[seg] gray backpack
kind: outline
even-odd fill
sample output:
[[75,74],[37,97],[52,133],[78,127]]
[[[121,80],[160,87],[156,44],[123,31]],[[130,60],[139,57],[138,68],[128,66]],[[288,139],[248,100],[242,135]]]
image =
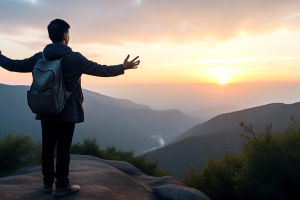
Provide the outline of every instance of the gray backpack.
[[27,93],[27,98],[28,104],[33,113],[40,114],[57,114],[61,112],[65,105],[68,99],[76,87],[78,83],[74,87],[70,93],[66,89],[62,75],[62,68],[61,61],[65,56],[59,59],[50,61],[46,59],[43,54],[43,59],[39,60],[34,67],[32,72],[33,80],[30,90]]

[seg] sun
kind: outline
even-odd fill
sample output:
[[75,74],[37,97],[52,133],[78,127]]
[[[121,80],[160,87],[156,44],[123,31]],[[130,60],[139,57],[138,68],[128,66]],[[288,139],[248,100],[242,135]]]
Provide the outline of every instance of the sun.
[[229,82],[227,81],[232,79],[233,72],[234,74],[234,69],[231,67],[213,67],[215,68],[210,68],[206,69],[207,73],[211,78],[212,79],[214,79],[214,82],[223,85],[228,83]]
[[219,81],[221,84],[226,84],[227,82],[226,78],[220,78]]

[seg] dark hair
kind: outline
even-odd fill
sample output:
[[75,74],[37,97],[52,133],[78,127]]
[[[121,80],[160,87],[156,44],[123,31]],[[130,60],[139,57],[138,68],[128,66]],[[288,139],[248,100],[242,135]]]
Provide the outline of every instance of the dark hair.
[[58,19],[54,19],[56,20],[51,21],[47,28],[48,29],[49,37],[52,41],[53,43],[62,42],[64,38],[64,33],[67,33],[70,27],[70,25],[66,22],[64,20]]

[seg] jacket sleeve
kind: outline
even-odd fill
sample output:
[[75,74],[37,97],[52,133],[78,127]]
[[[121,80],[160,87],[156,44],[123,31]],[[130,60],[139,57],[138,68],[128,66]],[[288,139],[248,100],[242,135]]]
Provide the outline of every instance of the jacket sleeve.
[[0,55],[0,66],[9,71],[16,72],[26,73],[27,72],[32,72],[33,69],[35,65],[38,61],[40,59],[42,59],[42,53],[40,52],[38,53],[37,53],[31,57],[23,60],[13,60],[3,55]]
[[95,76],[104,77],[110,77],[117,76],[123,74],[124,74],[124,68],[123,64],[113,65],[108,66],[106,65],[102,65],[95,62],[89,60],[85,57],[82,54],[78,53],[79,61],[78,65],[80,68],[81,73]]

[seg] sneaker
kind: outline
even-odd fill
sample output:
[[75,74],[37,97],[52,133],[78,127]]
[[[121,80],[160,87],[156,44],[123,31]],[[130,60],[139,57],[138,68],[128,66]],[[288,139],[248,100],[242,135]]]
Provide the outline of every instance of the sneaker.
[[49,193],[53,191],[53,187],[54,183],[52,182],[53,183],[48,183],[44,182],[44,189],[43,189],[45,193]]
[[56,186],[55,195],[56,196],[57,196],[61,197],[66,195],[67,194],[72,194],[76,192],[80,189],[80,186],[78,185],[70,185],[70,183],[68,183],[67,186]]

